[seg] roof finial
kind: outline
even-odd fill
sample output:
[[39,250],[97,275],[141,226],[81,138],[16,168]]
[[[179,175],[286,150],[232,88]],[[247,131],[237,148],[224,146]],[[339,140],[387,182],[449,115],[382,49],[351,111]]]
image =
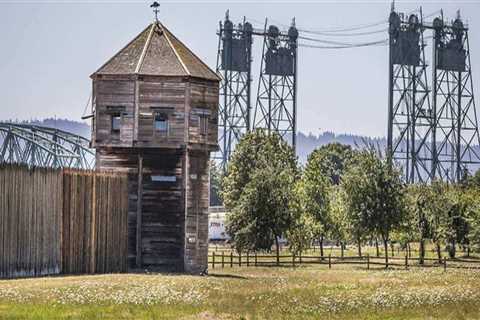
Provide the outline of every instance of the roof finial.
[[153,11],[155,15],[155,22],[158,23],[159,23],[158,16],[160,4],[156,1],[155,1],[149,6],[154,9],[153,10]]
[[225,20],[229,20],[229,9],[227,9],[225,15]]
[[393,0],[391,4],[391,12],[395,12],[395,0]]
[[296,27],[296,20],[294,16],[292,19],[292,21],[291,26],[294,27]]

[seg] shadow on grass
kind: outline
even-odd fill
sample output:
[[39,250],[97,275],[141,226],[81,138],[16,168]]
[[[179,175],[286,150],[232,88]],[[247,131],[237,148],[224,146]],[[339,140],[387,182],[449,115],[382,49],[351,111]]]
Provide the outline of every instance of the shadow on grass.
[[219,278],[239,279],[245,280],[249,278],[246,277],[232,274],[208,274],[208,277]]

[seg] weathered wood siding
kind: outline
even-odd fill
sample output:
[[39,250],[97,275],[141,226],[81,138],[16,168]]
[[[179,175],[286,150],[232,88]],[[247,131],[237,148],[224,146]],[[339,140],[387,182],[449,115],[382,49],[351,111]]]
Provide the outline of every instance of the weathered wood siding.
[[[208,145],[209,148],[216,148],[218,141],[218,105],[219,101],[218,94],[219,94],[218,83],[214,82],[200,81],[190,82],[190,110],[189,143],[196,144]],[[200,125],[202,117],[205,117],[208,123],[207,135],[202,134]]]
[[[137,111],[139,112],[138,123],[138,140],[135,146],[142,147],[151,147],[155,148],[162,147],[176,147],[184,142],[185,137],[184,133],[185,123],[185,91],[186,85],[181,78],[165,79],[150,78],[138,82],[139,94]],[[161,133],[154,129],[154,117],[156,113],[161,113],[166,115],[168,119],[168,133]]]
[[127,176],[123,176],[84,171],[66,172],[60,170],[37,168],[32,170],[22,166],[6,165],[0,167],[0,278],[10,278],[65,273],[97,273],[126,271],[127,225]]
[[[97,167],[104,169],[128,172],[129,176],[129,194],[128,233],[129,243],[128,254],[130,267],[135,268],[137,228],[138,174],[138,155],[141,154],[143,158],[141,224],[141,256],[143,267],[153,269],[168,271],[183,271],[184,203],[183,178],[183,152],[179,150],[138,149],[133,152],[129,149],[112,148],[97,150]],[[173,181],[154,181],[156,180],[175,180]]]
[[[111,80],[95,80],[93,84],[93,91],[95,106],[95,120],[93,143],[94,146],[104,146],[111,145],[127,147],[132,146],[134,137],[135,117],[135,81],[131,80]],[[111,118],[113,114],[120,114],[121,118],[121,127],[119,133],[112,133]]]
[[205,271],[208,266],[207,262],[208,250],[208,217],[209,195],[209,175],[208,168],[209,152],[194,152],[190,151],[188,157],[189,167],[189,171],[186,194],[187,208],[185,226],[185,248],[184,267],[185,271],[192,273],[199,273]]

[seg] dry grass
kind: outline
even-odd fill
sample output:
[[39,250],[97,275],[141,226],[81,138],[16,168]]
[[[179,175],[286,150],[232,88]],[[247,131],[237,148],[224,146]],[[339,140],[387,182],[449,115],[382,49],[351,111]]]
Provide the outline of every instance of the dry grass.
[[417,269],[408,271],[394,270],[367,270],[345,266],[329,270],[324,267],[280,268],[237,268],[211,271],[209,277],[199,277],[180,275],[136,274],[65,277],[0,281],[0,319],[200,319],[208,320],[225,319],[442,319],[480,319],[480,272],[471,270],[449,270],[445,273],[439,269]]

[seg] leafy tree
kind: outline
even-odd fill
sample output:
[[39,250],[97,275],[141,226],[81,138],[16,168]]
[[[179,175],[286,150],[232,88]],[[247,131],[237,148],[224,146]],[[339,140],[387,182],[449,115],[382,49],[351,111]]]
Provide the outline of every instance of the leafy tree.
[[369,234],[374,235],[378,235],[383,241],[385,252],[385,259],[387,267],[388,265],[388,245],[392,231],[399,228],[405,216],[405,187],[402,181],[400,172],[396,167],[391,167],[387,160],[381,158],[372,150],[367,150],[357,154],[353,165],[349,167],[344,175],[341,183],[344,193],[344,199],[349,219],[356,236],[358,239]]
[[403,230],[408,241],[419,241],[419,264],[423,264],[425,256],[425,241],[430,238],[430,227],[428,217],[428,203],[430,200],[429,186],[419,184],[409,186],[407,193],[407,204],[408,208],[407,217],[404,222],[406,227]]
[[308,157],[307,164],[307,168],[310,166],[317,173],[321,176],[329,179],[331,184],[338,185],[342,175],[351,160],[353,156],[354,152],[350,146],[337,143],[330,143],[314,150]]
[[223,185],[224,189],[222,193],[225,207],[230,214],[227,218],[226,230],[230,235],[238,251],[247,250],[269,250],[275,243],[278,261],[279,251],[279,238],[293,225],[295,218],[294,212],[291,208],[295,184],[299,176],[296,158],[292,149],[277,133],[268,134],[260,129],[245,135],[238,144],[229,163]]
[[[334,168],[325,164],[326,159],[321,152],[317,148],[309,157],[304,171],[302,175],[302,182],[299,187],[298,195],[304,202],[305,213],[310,216],[312,223],[313,234],[319,242],[321,255],[323,257],[324,255],[323,244],[326,234],[332,227],[333,222],[329,214],[329,197],[331,176],[327,175],[325,170],[329,171]],[[333,174],[335,171],[331,171]]]
[[210,161],[210,206],[218,206],[222,205],[222,200],[221,196],[222,190],[222,184],[223,174],[221,168],[220,170],[216,162],[214,161]]

